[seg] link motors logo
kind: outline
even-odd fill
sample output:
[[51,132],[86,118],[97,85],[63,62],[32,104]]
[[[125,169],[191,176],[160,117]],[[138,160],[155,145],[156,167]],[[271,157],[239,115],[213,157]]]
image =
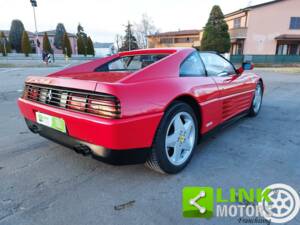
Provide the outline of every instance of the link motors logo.
[[290,186],[283,184],[273,184],[263,189],[259,188],[256,189],[252,188],[248,189],[242,188],[230,188],[227,192],[228,198],[224,197],[226,193],[222,188],[213,189],[212,187],[185,187],[183,190],[183,199],[182,203],[183,209],[183,216],[189,218],[210,218],[214,216],[219,217],[237,217],[239,222],[247,222],[252,221],[252,223],[285,223],[290,221],[295,218],[299,211],[300,205],[300,201],[298,193]]

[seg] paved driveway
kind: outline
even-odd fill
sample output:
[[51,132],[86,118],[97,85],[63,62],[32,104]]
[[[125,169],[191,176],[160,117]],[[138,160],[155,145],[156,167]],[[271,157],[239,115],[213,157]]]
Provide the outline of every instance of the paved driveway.
[[[66,148],[58,145],[29,132],[17,109],[16,100],[20,93],[26,75],[43,74],[56,70],[56,68],[48,68],[5,69],[1,68],[0,74],[0,224],[19,225],[39,225],[46,224],[57,225],[66,224],[71,225],[104,224],[110,225],[139,224],[238,224],[237,219],[221,219],[215,218],[209,221],[196,219],[184,219],[181,215],[181,190],[186,185],[222,187],[227,189],[231,187],[264,187],[270,184],[280,182],[292,185],[298,192],[300,188],[300,74],[287,74],[268,72],[261,72],[266,84],[266,92],[262,109],[260,115],[256,118],[245,118],[201,143],[190,164],[182,173],[172,176],[161,175],[149,170],[142,165],[125,166],[119,167],[109,165],[81,156]],[[300,224],[299,216],[289,224]],[[122,204],[126,204],[116,209],[114,207]]]

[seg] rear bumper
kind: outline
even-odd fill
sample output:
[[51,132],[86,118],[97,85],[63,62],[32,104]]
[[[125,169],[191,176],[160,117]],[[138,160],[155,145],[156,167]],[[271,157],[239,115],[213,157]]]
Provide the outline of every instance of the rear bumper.
[[69,136],[69,135],[63,133],[39,124],[26,119],[25,120],[28,127],[33,133],[37,133],[41,136],[50,140],[57,143],[70,148],[74,150],[78,153],[85,155],[85,156],[92,155],[92,157],[105,162],[112,164],[122,165],[123,164],[132,164],[141,163],[145,162],[148,157],[149,153],[150,152],[148,148],[140,149],[133,149],[127,150],[117,151],[103,147],[104,146],[99,146],[79,140]]
[[39,112],[64,119],[66,125],[68,137],[97,146],[101,146],[106,149],[120,150],[135,149],[142,149],[151,147],[154,136],[163,113],[158,113],[149,115],[139,116],[133,118],[117,119],[106,119],[95,116],[89,115],[83,113],[70,111],[49,106],[25,100],[20,98],[18,102],[19,109],[26,120],[36,124],[36,112]]

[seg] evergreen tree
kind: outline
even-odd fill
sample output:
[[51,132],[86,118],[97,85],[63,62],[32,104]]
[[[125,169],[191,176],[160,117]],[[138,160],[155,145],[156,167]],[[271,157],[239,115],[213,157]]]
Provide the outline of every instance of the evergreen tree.
[[11,45],[9,41],[7,39],[7,43],[6,48],[7,53],[11,53]]
[[12,48],[16,50],[17,53],[21,52],[22,48],[22,39],[23,33],[25,30],[23,23],[19,20],[13,20],[11,26],[9,34],[9,41],[11,45]]
[[89,38],[88,36],[87,41],[87,53],[88,55],[92,55],[95,56],[95,52],[93,42],[90,36]]
[[87,53],[87,50],[85,44],[84,44],[82,36],[78,36],[77,39],[77,48],[78,54],[85,55],[86,57]]
[[83,41],[83,43],[86,47],[87,41],[87,35],[84,31],[84,30],[83,26],[79,23],[77,27],[77,38],[81,37]]
[[122,39],[124,40],[120,49],[118,50],[121,51],[126,51],[138,49],[138,46],[137,41],[134,35],[133,34],[132,30],[132,26],[129,21],[127,25],[126,24],[125,37]]
[[77,42],[78,54],[82,54],[86,56],[87,54],[87,35],[84,31],[84,30],[83,26],[79,23],[77,27],[77,35],[76,33],[77,38]]
[[79,23],[77,27],[77,34],[80,34],[84,32],[84,30],[83,26]]
[[6,56],[8,52],[9,54],[11,50],[10,46],[10,43],[8,41],[3,31],[0,34],[0,54],[1,52],[3,56]]
[[63,43],[64,34],[66,33],[66,30],[63,24],[62,23],[58,23],[60,24],[57,24],[55,36],[54,41],[54,46],[58,49],[62,49]]
[[43,51],[44,51],[48,53],[53,53],[53,50],[52,50],[50,42],[48,37],[47,32],[45,32],[43,38]]
[[31,44],[29,40],[28,33],[25,31],[24,30],[22,37],[22,43],[21,47],[22,51],[25,55],[27,57],[30,55],[28,54],[32,52],[32,48]]
[[67,55],[69,57],[73,56],[72,55],[72,50],[70,41],[68,36],[66,32],[65,32],[63,36],[63,42],[62,46],[63,50],[63,54]]
[[222,53],[229,52],[230,46],[230,36],[228,32],[228,26],[225,20],[224,21],[224,16],[219,6],[215,5],[212,9],[207,23],[204,29],[203,38],[202,36],[201,45],[201,50],[206,51],[216,51]]

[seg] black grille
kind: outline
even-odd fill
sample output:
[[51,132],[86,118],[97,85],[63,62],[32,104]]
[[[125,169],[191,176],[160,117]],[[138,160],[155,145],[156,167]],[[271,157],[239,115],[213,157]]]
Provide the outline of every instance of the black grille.
[[[26,84],[25,86],[23,98],[32,101],[40,103],[70,110],[84,112],[90,114],[101,116],[101,117],[118,118],[120,117],[120,103],[118,99],[114,96],[107,94],[98,93],[81,91],[73,89],[65,89],[56,87],[39,85],[33,84]],[[92,105],[94,107],[96,106],[103,107],[95,113],[95,110],[91,109]],[[92,101],[96,102],[98,103],[93,103]]]

